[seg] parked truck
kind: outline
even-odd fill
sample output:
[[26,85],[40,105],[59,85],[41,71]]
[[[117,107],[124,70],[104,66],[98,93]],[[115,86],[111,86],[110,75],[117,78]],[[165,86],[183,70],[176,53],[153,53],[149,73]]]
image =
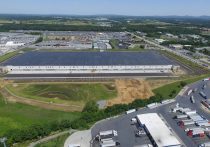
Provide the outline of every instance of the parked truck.
[[210,78],[206,78],[202,81],[210,81]]
[[193,91],[191,88],[190,90],[189,90],[187,95],[189,96]]
[[177,115],[176,118],[178,119],[187,118],[189,116],[185,115]]
[[202,129],[193,129],[195,130],[191,130],[187,132],[187,135],[191,137],[204,137],[205,135],[204,130]]
[[205,89],[207,86],[205,83],[202,88],[203,89]]
[[199,94],[204,98],[207,99],[207,97],[205,93],[201,91],[200,92]]
[[189,125],[193,125],[195,122],[192,120],[181,120],[183,121],[179,121],[178,124],[181,128],[182,127]]
[[107,136],[111,135],[116,136],[118,135],[116,130],[110,130],[106,131],[103,131],[99,132],[99,135],[102,136]]
[[131,113],[136,112],[136,109],[132,109],[127,111],[126,110],[126,114],[130,114]]
[[120,143],[113,140],[108,140],[110,141],[105,141],[100,143],[100,147],[115,147],[119,145],[120,145]]
[[193,103],[194,105],[195,101],[193,94],[190,98],[191,103]]

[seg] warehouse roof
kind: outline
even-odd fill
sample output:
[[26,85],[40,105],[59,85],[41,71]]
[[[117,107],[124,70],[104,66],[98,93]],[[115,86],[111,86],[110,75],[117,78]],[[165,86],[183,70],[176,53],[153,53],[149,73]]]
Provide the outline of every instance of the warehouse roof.
[[[145,126],[148,131],[157,145],[159,147],[164,147],[180,145],[180,143],[176,137],[174,135],[169,129],[159,116],[157,113],[149,113],[147,114],[137,115],[137,118],[140,123]],[[161,129],[161,133],[160,131]]]
[[24,66],[54,66],[61,66],[59,65],[68,66],[88,66],[107,65],[171,65],[173,64],[170,59],[166,58],[165,56],[161,55],[158,53],[153,51],[143,52],[41,52],[36,51],[32,52],[28,52],[15,57],[3,63],[3,65]]

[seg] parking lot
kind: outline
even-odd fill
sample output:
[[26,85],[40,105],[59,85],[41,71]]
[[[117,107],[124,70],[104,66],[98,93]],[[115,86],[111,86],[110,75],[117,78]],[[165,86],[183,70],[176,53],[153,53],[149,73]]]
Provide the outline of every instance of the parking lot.
[[[187,91],[181,96],[176,96],[176,101],[169,104],[161,105],[153,109],[145,108],[139,110],[130,114],[124,114],[115,118],[105,120],[105,121],[100,122],[93,127],[91,131],[92,136],[93,138],[101,131],[111,130],[115,130],[118,131],[118,141],[120,142],[120,146],[123,147],[133,147],[138,145],[151,144],[152,144],[150,140],[147,135],[139,137],[136,137],[135,132],[138,128],[138,124],[137,126],[131,124],[131,119],[137,115],[138,114],[153,113],[157,113],[163,118],[165,122],[175,135],[177,135],[177,138],[182,142],[183,146],[192,147],[196,147],[203,143],[208,142],[210,141],[210,138],[206,135],[202,137],[189,137],[185,131],[186,128],[193,127],[198,127],[194,125],[194,124],[190,126],[185,127],[181,127],[177,124],[180,119],[174,119],[175,115],[179,115],[179,112],[175,113],[172,113],[171,110],[176,107],[177,103],[179,103],[179,106],[185,108],[189,108],[192,110],[196,110],[196,113],[200,115],[208,120],[210,120],[210,116],[208,111],[204,110],[201,103],[201,100],[205,100],[198,92],[203,91],[207,96],[207,98],[210,98],[210,82],[208,81],[200,81],[198,82],[188,86],[189,87]],[[195,89],[196,87],[197,91],[193,92],[189,97],[187,94],[190,89]],[[196,103],[192,103],[190,99],[191,95],[193,95]],[[204,84],[206,84],[206,88],[202,89]]]

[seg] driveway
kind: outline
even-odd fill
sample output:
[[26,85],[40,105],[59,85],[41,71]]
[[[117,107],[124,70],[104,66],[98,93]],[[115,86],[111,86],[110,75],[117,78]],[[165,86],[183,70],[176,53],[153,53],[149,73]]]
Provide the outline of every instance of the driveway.
[[90,147],[91,133],[91,131],[90,130],[86,130],[84,131],[80,131],[76,132],[70,136],[69,136],[65,142],[64,147],[68,147],[69,144],[78,144],[82,147]]

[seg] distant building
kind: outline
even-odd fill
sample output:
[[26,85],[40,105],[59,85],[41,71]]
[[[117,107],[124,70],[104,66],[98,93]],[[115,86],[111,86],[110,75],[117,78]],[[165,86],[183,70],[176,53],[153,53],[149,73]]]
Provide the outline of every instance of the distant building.
[[169,47],[173,49],[183,49],[183,45],[179,44],[170,44]]
[[161,39],[155,39],[156,42],[160,44],[166,41],[167,40]]
[[15,47],[24,46],[26,44],[22,43],[16,43],[12,41],[8,41],[5,45],[5,47]]
[[178,36],[168,33],[164,34],[167,36],[165,37],[176,39],[178,39]]

